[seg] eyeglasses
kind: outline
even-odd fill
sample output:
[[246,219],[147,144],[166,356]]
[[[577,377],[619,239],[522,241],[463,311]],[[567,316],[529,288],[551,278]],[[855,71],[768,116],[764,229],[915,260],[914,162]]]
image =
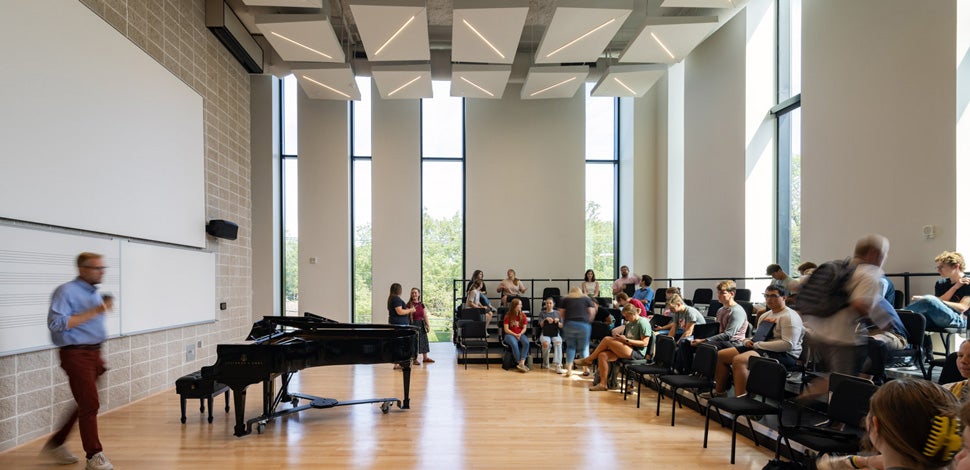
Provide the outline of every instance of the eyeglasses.
[[782,296],[778,294],[767,294],[768,293],[764,294],[765,299],[781,298]]
[[101,272],[105,271],[108,267],[106,266],[82,266],[82,268],[100,271]]

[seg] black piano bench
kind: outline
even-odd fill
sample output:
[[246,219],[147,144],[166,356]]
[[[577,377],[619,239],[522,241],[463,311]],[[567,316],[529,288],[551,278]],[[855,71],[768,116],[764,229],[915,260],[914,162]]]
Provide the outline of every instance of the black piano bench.
[[196,398],[200,399],[200,412],[205,413],[205,400],[208,400],[209,413],[208,414],[208,422],[212,424],[213,418],[212,412],[213,406],[213,397],[224,393],[226,403],[225,410],[228,414],[230,410],[229,403],[229,387],[223,384],[210,379],[202,379],[200,370],[177,379],[176,384],[176,392],[180,395],[181,417],[181,423],[186,423],[186,399],[192,399]]

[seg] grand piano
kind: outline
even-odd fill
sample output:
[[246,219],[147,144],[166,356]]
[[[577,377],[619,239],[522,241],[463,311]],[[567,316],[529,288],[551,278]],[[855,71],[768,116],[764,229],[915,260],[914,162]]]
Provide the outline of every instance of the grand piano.
[[[236,421],[233,435],[241,437],[250,434],[255,423],[259,434],[267,422],[278,417],[312,408],[323,408],[368,403],[381,403],[381,411],[387,414],[394,403],[401,409],[408,409],[411,363],[417,355],[417,327],[374,324],[343,324],[307,312],[304,317],[287,317],[267,316],[255,323],[249,337],[250,343],[217,345],[217,359],[215,364],[201,368],[202,379],[211,379],[229,386],[233,393]],[[305,368],[330,365],[371,364],[396,362],[403,369],[404,399],[382,398],[342,401],[289,391],[289,382],[293,374]],[[246,388],[259,382],[263,383],[263,400],[262,415],[245,420]],[[274,392],[276,377],[281,377],[280,391]],[[277,411],[277,407],[288,402],[292,407]]]

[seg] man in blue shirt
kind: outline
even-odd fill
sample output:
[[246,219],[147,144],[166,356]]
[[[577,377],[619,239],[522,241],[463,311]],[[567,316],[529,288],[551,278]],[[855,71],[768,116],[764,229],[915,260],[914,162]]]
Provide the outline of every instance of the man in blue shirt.
[[97,427],[97,416],[99,405],[96,379],[106,371],[100,351],[101,345],[106,338],[104,314],[112,308],[113,301],[110,295],[99,295],[96,285],[101,283],[106,267],[100,254],[85,252],[77,256],[78,277],[58,287],[52,295],[48,318],[48,325],[53,343],[60,347],[59,352],[62,368],[68,377],[71,390],[77,405],[64,424],[46,443],[41,453],[43,457],[60,464],[72,464],[78,460],[63,444],[77,420],[87,460],[86,470],[109,470],[114,467],[103,454]]
[[640,314],[645,315],[649,315],[649,313],[652,308],[652,304],[655,294],[654,290],[650,287],[653,280],[651,276],[645,274],[640,277],[640,282],[632,298],[639,300],[643,303],[647,311]]

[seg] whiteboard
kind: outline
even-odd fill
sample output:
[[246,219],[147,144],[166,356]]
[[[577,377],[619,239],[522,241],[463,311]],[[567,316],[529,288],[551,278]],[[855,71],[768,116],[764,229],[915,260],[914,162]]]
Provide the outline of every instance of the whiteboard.
[[122,292],[125,298],[124,313],[121,324],[122,332],[127,334],[164,328],[174,325],[182,325],[215,320],[216,303],[215,296],[215,257],[213,253],[140,243],[127,241],[121,244],[121,269],[123,273]]
[[4,44],[4,62],[12,67],[0,76],[0,173],[5,178],[0,190],[0,217],[201,248],[205,248],[205,181],[202,97],[77,0],[0,1],[0,44]]
[[110,337],[146,331],[169,328],[215,320],[215,257],[213,253],[179,247],[136,243],[125,239],[111,238],[18,226],[0,225],[0,356],[52,347],[46,322],[51,295],[55,288],[77,277],[76,258],[81,251],[101,253],[108,268],[98,290],[115,295],[113,310],[105,314],[107,332]]

